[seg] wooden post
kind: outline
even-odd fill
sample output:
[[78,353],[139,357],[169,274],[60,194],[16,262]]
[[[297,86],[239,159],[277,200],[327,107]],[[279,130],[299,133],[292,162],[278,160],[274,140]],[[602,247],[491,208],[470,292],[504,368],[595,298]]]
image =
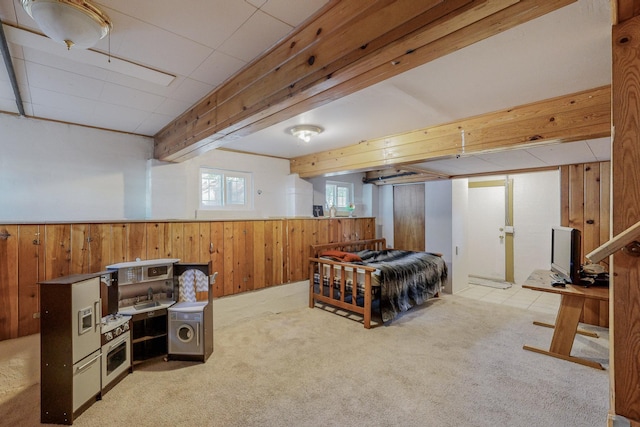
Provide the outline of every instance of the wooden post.
[[[612,184],[611,188],[612,210],[612,235],[616,236],[640,219],[640,16],[636,16],[613,26],[612,39],[612,123],[614,131],[612,145]],[[640,327],[640,312],[637,308],[640,304],[640,259],[619,251],[613,255],[612,269],[611,302],[611,403],[609,425],[613,425],[612,419],[620,416],[629,420],[631,426],[640,426]]]

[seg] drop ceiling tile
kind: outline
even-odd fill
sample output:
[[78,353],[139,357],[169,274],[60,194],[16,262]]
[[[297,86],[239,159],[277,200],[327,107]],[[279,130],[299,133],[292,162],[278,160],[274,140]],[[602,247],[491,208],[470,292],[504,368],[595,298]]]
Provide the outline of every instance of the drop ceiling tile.
[[93,101],[82,98],[65,96],[63,105],[57,104],[50,104],[60,98],[56,97],[52,98],[47,96],[47,91],[39,89],[32,89],[33,95],[38,101],[31,104],[34,117],[43,117],[48,119],[71,123],[79,122],[84,123],[91,119],[96,103]]
[[6,94],[0,90],[0,112],[5,112],[18,114],[18,108],[12,93],[10,94]]
[[552,144],[528,149],[530,153],[540,159],[548,165],[553,166],[558,165],[593,162],[597,160],[585,141],[579,141],[577,142]]
[[[111,18],[118,23],[118,27],[114,27],[110,37],[111,52],[114,56],[133,61],[139,64],[171,74],[188,75],[212,53],[212,49],[201,44],[156,26],[122,14],[118,12],[108,12]],[[107,52],[109,48],[109,41],[106,37],[96,45],[97,49],[103,52]],[[135,43],[130,42],[135,39]]]
[[188,102],[185,102],[172,99],[165,99],[153,112],[158,115],[167,116],[177,117],[190,108],[192,104]]
[[189,77],[216,87],[222,83],[246,65],[246,62],[219,51],[214,51]]
[[328,0],[311,0],[291,2],[290,0],[268,0],[265,4],[261,6],[261,10],[274,17],[294,27],[298,26],[300,24],[326,4]]
[[66,71],[71,73],[74,75],[89,77],[96,80],[102,80],[107,76],[108,71],[98,67],[71,60],[65,57],[26,47],[24,47],[24,60],[29,63],[37,64],[61,71]]
[[536,157],[524,150],[509,150],[504,152],[494,153],[490,153],[476,156],[479,158],[486,161],[491,164],[495,165],[499,169],[503,170],[544,167],[546,164]]
[[32,88],[46,89],[55,92],[92,99],[97,99],[101,93],[103,84],[101,80],[85,76],[70,73],[54,68],[35,63],[27,62],[26,68],[29,84]]
[[158,130],[162,128],[172,121],[175,116],[173,115],[167,115],[152,113],[148,117],[141,121],[138,127],[134,131],[135,133],[143,135],[152,136],[156,134]]
[[258,11],[228,39],[222,44],[218,50],[236,58],[249,62],[257,56],[274,45],[278,41],[291,31],[292,27],[260,11]]
[[[257,9],[246,1],[207,0],[203,1],[185,1],[177,2],[165,1],[159,8],[156,0],[104,0],[100,2],[106,7],[106,12],[117,22],[119,16],[126,15],[140,17],[140,21],[158,28],[163,28],[174,34],[197,42],[210,48],[217,48],[247,20]],[[117,30],[114,26],[114,35]],[[127,28],[120,30],[126,32]]]
[[[108,124],[111,129],[127,132],[135,133],[136,129],[146,120],[150,113],[136,109],[115,105],[100,103],[96,106],[90,122],[92,126],[105,128]],[[116,124],[115,128],[112,123]]]
[[213,90],[214,86],[189,78],[185,78],[182,82],[177,90],[168,97],[171,99],[189,103],[192,105]]
[[605,138],[603,138],[588,140],[586,142],[598,161],[606,161],[611,160],[611,149],[612,149],[610,136]]
[[163,102],[164,98],[160,96],[129,88],[109,83],[105,83],[100,99],[101,101],[116,105],[121,105],[140,110],[153,111]]
[[62,94],[45,89],[37,88],[31,88],[31,102],[35,108],[46,107],[52,109],[56,109],[73,114],[78,114],[89,113],[94,110],[97,101],[81,97]]

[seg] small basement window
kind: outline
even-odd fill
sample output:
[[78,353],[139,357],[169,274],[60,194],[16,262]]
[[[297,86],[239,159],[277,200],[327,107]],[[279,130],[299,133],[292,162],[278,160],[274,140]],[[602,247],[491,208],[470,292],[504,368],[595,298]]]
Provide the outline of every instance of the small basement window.
[[327,209],[334,205],[338,212],[349,212],[348,206],[353,204],[353,199],[354,187],[353,183],[332,181],[326,181],[325,188],[325,197]]
[[200,168],[200,169],[200,183],[201,187],[200,196],[200,208],[213,210],[220,209],[230,209],[234,210],[245,209],[251,209],[253,200],[251,189],[253,185],[253,177],[251,173],[245,172],[208,168]]

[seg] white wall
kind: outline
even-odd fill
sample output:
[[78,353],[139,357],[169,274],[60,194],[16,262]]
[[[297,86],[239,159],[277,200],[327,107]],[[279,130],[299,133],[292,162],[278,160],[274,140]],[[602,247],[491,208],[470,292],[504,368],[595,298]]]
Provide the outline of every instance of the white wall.
[[[195,158],[179,163],[161,162],[153,159],[153,142],[151,138],[9,115],[0,113],[0,222],[15,222],[98,221],[103,220],[257,218],[311,215],[311,185],[295,176],[289,176],[289,161],[219,150],[213,150]],[[199,212],[199,166],[245,171],[253,174],[255,184],[252,190],[254,203],[251,209],[240,211]]]
[[11,222],[20,222],[135,219],[144,218],[146,209],[146,161],[152,157],[153,141],[149,138],[22,117],[0,114],[0,221]]
[[[281,159],[238,153],[220,149],[207,152],[199,156],[180,163],[173,164],[154,161],[151,171],[151,207],[150,218],[157,219],[179,218],[184,219],[216,219],[259,218],[293,216],[311,216],[311,203],[306,211],[302,209],[302,203],[291,199],[292,195],[302,197],[301,192],[308,192],[309,201],[311,188],[296,176],[289,176],[289,161]],[[221,211],[199,210],[199,198],[200,184],[199,171],[201,167],[207,167],[253,173],[254,187],[250,190],[253,197],[253,205],[250,209]]]
[[377,190],[368,188],[371,191],[365,191],[362,179],[365,176],[364,173],[356,173],[352,174],[345,174],[337,176],[325,177],[317,177],[306,179],[313,185],[313,205],[323,205],[325,217],[329,215],[327,207],[325,205],[325,191],[326,181],[334,181],[350,183],[354,183],[354,201],[356,207],[354,213],[355,216],[375,216],[377,211],[377,206],[372,205],[375,202]]
[[451,289],[445,289],[451,293],[456,293],[468,287],[468,258],[470,255],[468,249],[468,179],[455,179],[452,184],[452,268],[450,269],[451,279]]
[[522,284],[534,269],[550,269],[551,247],[551,227],[560,224],[560,175],[558,171],[541,172],[510,175],[514,180],[514,276],[516,283]]
[[[514,180],[514,270],[516,283],[522,284],[534,269],[548,269],[550,256],[550,231],[552,226],[560,224],[560,187],[558,171],[541,172],[516,174],[507,176]],[[455,293],[468,286],[468,257],[473,256],[468,250],[469,246],[467,225],[468,211],[468,179],[457,179],[452,181],[426,183],[426,199],[425,208],[426,220],[425,229],[427,250],[445,253],[445,260],[451,263],[450,274],[450,282],[444,291]],[[380,186],[379,214],[378,221],[382,226],[382,236],[393,246],[393,185]],[[500,179],[495,176],[483,178],[474,178],[475,181]],[[446,212],[450,212],[450,218],[446,218]],[[433,200],[438,200],[434,205]]]
[[449,271],[448,282],[445,286],[445,292],[452,292],[451,288],[453,273],[452,267],[453,251],[452,253],[453,214],[453,181],[449,180],[425,182],[425,218],[430,218],[425,223],[425,235],[426,251],[441,253]]

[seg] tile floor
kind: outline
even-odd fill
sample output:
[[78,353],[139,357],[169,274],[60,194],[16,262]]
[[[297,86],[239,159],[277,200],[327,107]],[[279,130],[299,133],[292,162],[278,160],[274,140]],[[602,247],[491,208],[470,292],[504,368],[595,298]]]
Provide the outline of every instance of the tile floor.
[[560,295],[556,294],[535,291],[522,288],[521,285],[515,284],[510,288],[506,289],[498,289],[485,286],[470,284],[469,287],[457,293],[457,295],[477,300],[499,304],[503,304],[549,314],[557,314],[558,309],[560,302]]

